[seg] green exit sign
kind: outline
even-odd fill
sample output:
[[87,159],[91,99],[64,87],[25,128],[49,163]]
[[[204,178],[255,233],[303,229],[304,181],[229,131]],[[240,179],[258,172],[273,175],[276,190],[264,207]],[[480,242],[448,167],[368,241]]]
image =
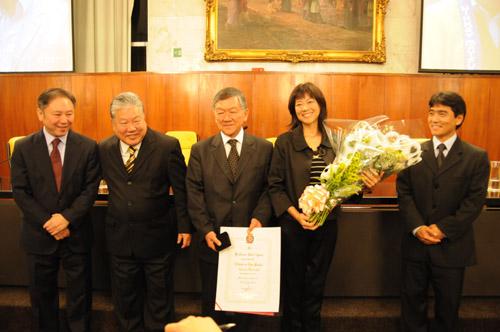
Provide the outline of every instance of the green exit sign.
[[173,48],[173,57],[179,58],[177,57],[182,57],[182,48]]

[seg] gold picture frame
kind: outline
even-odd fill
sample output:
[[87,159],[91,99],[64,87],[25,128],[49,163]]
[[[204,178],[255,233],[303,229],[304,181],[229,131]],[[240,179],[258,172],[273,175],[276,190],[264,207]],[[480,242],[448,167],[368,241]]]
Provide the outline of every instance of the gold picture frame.
[[206,61],[279,61],[296,63],[301,62],[353,62],[382,63],[386,61],[384,26],[384,20],[389,0],[206,0],[206,34],[205,57]]

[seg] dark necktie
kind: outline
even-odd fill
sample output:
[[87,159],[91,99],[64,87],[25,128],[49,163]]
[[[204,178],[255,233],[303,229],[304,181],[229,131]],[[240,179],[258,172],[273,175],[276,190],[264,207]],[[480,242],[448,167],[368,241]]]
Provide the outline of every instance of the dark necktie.
[[441,143],[442,144],[439,144],[437,148],[438,148],[439,151],[437,157],[437,161],[438,169],[440,169],[443,163],[445,158],[444,151],[446,148],[445,144]]
[[131,173],[131,172],[133,169],[136,157],[135,154],[136,150],[133,146],[129,146],[127,150],[128,154],[129,152],[129,157],[125,164],[125,166],[127,173]]
[[61,142],[59,138],[55,138],[51,143],[53,147],[50,156],[51,162],[56,184],[57,191],[60,192],[61,185],[62,171],[62,162],[60,153],[58,147],[59,143]]
[[235,139],[231,139],[227,142],[230,144],[231,148],[228,157],[228,163],[234,179],[236,176],[239,157],[236,146],[237,142],[237,140]]

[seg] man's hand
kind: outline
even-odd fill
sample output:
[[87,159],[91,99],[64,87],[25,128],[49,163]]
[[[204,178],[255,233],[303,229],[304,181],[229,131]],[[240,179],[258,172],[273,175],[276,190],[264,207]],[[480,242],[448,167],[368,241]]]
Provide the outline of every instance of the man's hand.
[[221,246],[221,242],[218,239],[214,231],[211,231],[205,235],[205,240],[207,244],[208,247],[214,251],[217,252],[217,251],[215,246]]
[[446,236],[438,227],[436,224],[433,224],[429,226],[429,228],[434,234],[434,236],[440,240],[444,239]]
[[261,222],[257,219],[256,218],[252,218],[250,224],[248,228],[247,233],[246,239],[247,243],[252,243],[254,239],[252,232],[254,228],[258,228],[262,227],[262,226]]
[[181,244],[181,250],[190,246],[191,242],[192,235],[188,233],[179,233],[177,239],[177,244]]
[[441,242],[441,238],[438,237],[439,234],[434,230],[431,227],[423,225],[425,226],[420,226],[416,232],[415,235],[421,242],[427,245],[432,245],[437,244]]
[[364,171],[363,171],[361,175],[361,178],[366,187],[370,189],[372,188],[381,181],[384,174],[384,172],[382,172],[378,173],[376,170],[372,169],[368,169]]
[[208,317],[200,317],[190,316],[176,323],[171,323],[166,325],[164,331],[167,332],[220,332],[221,330],[217,325],[212,318]]
[[56,213],[57,214],[53,214],[51,218],[43,225],[43,228],[53,236],[65,229],[67,229],[69,222],[70,221],[66,220],[62,214]]
[[66,238],[70,236],[70,232],[68,228],[66,228],[61,231],[53,236],[58,241]]

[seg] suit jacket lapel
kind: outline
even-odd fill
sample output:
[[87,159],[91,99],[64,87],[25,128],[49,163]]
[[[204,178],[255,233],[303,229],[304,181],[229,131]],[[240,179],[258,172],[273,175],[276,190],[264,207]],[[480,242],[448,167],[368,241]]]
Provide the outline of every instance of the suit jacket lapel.
[[[142,142],[132,170],[131,175],[136,174],[137,170],[141,168],[145,161],[148,160],[149,155],[153,152],[156,144],[156,139],[152,130],[148,128],[147,132]],[[123,168],[125,169],[125,165]]]
[[438,175],[442,174],[443,173],[452,167],[461,160],[462,156],[462,145],[461,141],[457,136],[457,138],[452,147],[445,158],[441,167],[439,170]]
[[426,165],[431,169],[433,174],[437,174],[438,171],[436,157],[434,151],[432,140],[430,140],[422,144],[422,158]]
[[66,186],[67,185],[73,174],[79,161],[80,153],[79,154],[80,149],[78,147],[81,141],[70,131],[67,138],[66,143],[65,153],[62,173],[61,186],[61,194]]
[[251,156],[253,156],[255,152],[256,149],[255,144],[255,138],[244,133],[244,139],[243,137],[242,147],[238,164],[237,172],[236,174],[235,181],[238,181],[237,180],[251,160]]
[[50,179],[53,184],[51,188],[53,193],[57,193],[56,183],[49,154],[47,144],[47,143],[42,129],[36,137],[34,149],[33,148],[34,159],[38,161],[39,170],[43,174],[45,178]]
[[115,165],[116,169],[120,171],[125,177],[127,174],[121,153],[120,142],[120,140],[115,136],[113,136],[112,139],[111,145],[112,147],[108,157],[109,157],[110,162]]
[[229,180],[231,183],[235,183],[229,167],[225,150],[220,133],[213,137],[211,144],[211,151],[215,157],[217,163],[224,174]]

